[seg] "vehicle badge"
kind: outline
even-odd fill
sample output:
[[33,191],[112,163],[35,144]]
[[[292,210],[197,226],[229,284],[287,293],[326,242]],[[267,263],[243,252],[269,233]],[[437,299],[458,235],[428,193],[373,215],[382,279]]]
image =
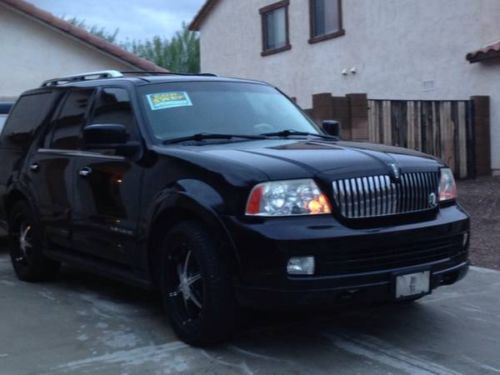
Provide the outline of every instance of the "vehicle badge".
[[399,167],[394,163],[390,163],[389,165],[391,168],[391,177],[394,182],[399,182],[401,177],[401,172]]
[[433,192],[429,194],[428,201],[430,207],[433,208],[437,206],[437,197],[435,193]]

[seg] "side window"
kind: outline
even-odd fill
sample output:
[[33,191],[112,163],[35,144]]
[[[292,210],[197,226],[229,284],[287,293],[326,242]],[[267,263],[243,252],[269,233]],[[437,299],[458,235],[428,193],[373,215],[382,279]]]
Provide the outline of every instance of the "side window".
[[58,92],[47,92],[25,95],[20,97],[11,113],[8,117],[2,133],[2,144],[7,147],[21,148],[28,147],[31,143],[36,132],[47,118],[58,96]]
[[128,92],[124,89],[118,88],[105,88],[100,93],[96,103],[94,112],[90,123],[95,124],[120,124],[126,127],[132,140],[137,137],[137,127]]
[[79,149],[81,141],[81,131],[86,122],[86,117],[89,105],[94,91],[92,90],[72,90],[66,98],[61,110],[55,121],[50,148],[55,149]]

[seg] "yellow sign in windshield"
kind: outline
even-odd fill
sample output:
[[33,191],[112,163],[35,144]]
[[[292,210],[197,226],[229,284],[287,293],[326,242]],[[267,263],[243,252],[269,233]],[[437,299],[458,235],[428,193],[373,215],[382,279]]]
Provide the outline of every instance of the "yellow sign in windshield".
[[182,92],[166,92],[150,94],[146,95],[148,102],[150,106],[151,110],[157,110],[173,108],[179,107],[192,106],[192,103],[187,92]]

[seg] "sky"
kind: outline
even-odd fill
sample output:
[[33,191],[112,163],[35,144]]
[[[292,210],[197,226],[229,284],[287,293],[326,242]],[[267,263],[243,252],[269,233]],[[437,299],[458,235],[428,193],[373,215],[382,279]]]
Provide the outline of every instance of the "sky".
[[58,16],[69,18],[76,17],[84,20],[88,26],[97,25],[104,28],[112,34],[118,27],[119,31],[117,38],[120,41],[145,40],[157,35],[164,36],[170,38],[176,31],[180,29],[183,21],[189,23],[203,4],[205,0],[165,0],[161,1],[155,0],[28,0],[33,4]]

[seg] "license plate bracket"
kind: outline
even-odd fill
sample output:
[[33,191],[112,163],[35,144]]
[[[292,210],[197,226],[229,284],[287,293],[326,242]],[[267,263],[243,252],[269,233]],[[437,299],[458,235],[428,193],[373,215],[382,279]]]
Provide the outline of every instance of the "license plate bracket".
[[430,290],[431,272],[428,270],[424,271],[401,274],[394,275],[394,291],[396,299],[405,299],[417,297],[425,295],[430,293],[431,289]]

